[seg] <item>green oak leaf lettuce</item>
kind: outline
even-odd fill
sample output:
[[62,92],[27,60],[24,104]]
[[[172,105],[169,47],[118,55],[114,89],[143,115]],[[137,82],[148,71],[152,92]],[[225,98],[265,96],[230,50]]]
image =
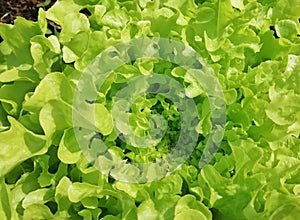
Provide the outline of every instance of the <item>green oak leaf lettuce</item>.
[[[300,47],[299,0],[262,1],[258,0],[111,0],[58,0],[47,10],[40,8],[37,23],[18,16],[13,25],[0,23],[0,205],[0,219],[108,219],[136,220],[152,219],[201,220],[221,219],[296,220],[300,215],[300,74]],[[111,72],[91,100],[85,100],[82,112],[73,104],[74,92],[83,73],[96,56],[110,46],[141,37],[160,37],[178,41],[193,48],[214,71],[224,93],[227,120],[223,140],[218,132],[212,138],[221,145],[212,160],[200,167],[199,163],[213,127],[211,105],[204,89],[210,86],[214,89],[212,80],[205,85],[196,84],[197,73],[163,60],[151,58],[138,59],[123,65]],[[169,175],[157,181],[146,182],[156,176],[164,176],[166,167],[149,166],[146,172],[140,173],[140,168],[131,166],[131,162],[146,163],[156,161],[168,154],[177,142],[180,131],[180,112],[176,105],[162,95],[148,94],[135,99],[129,111],[129,124],[121,128],[122,132],[145,136],[155,127],[160,127],[155,131],[165,130],[164,136],[150,141],[156,145],[148,148],[136,148],[116,134],[112,109],[117,92],[128,82],[138,76],[148,75],[153,73],[163,74],[174,79],[185,88],[186,95],[195,101],[200,120],[195,126],[198,138],[194,151],[184,164]],[[189,62],[186,56],[174,51],[177,61]],[[133,183],[128,174],[141,177],[143,183]],[[131,97],[141,83],[137,88],[133,87],[123,96]],[[79,114],[76,122],[73,117],[74,112]],[[79,132],[83,134],[81,140],[75,135]],[[163,116],[150,119],[154,114]],[[120,122],[124,122],[125,118],[120,116]]]

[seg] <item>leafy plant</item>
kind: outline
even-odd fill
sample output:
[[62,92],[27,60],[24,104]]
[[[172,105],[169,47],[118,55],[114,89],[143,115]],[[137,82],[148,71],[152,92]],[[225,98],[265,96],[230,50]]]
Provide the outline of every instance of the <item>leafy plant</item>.
[[[190,0],[112,0],[58,0],[47,12],[40,8],[38,22],[28,21],[19,16],[13,25],[0,24],[0,35],[3,39],[0,46],[0,219],[177,219],[297,219],[300,215],[300,88],[300,59],[299,18],[300,0],[255,1],[223,0],[196,1]],[[184,86],[185,90],[195,101],[200,120],[197,124],[197,145],[192,154],[182,166],[171,174],[160,180],[142,183],[127,183],[111,177],[101,174],[82,151],[75,136],[78,128],[85,134],[83,142],[88,143],[91,149],[96,146],[103,169],[114,160],[123,160],[122,172],[135,173],[140,171],[127,168],[126,162],[149,162],[168,154],[178,139],[180,128],[180,113],[173,102],[160,95],[148,94],[140,97],[133,102],[130,112],[130,128],[138,135],[147,135],[156,123],[164,123],[158,119],[152,120],[151,115],[161,114],[167,121],[165,135],[156,146],[149,148],[137,148],[127,143],[114,132],[111,115],[113,99],[125,83],[140,75],[146,75],[150,72],[159,73],[173,78]],[[212,128],[211,118],[212,110],[207,96],[201,87],[194,82],[193,75],[173,63],[156,59],[135,60],[116,69],[105,81],[97,94],[96,100],[86,100],[95,107],[96,130],[74,127],[72,118],[74,93],[82,73],[98,55],[108,47],[137,38],[144,37],[165,38],[178,41],[190,46],[201,55],[214,71],[222,87],[226,103],[227,119],[224,136],[219,149],[209,164],[199,168],[199,162]],[[149,170],[148,175],[156,175],[163,170]],[[109,160],[101,154],[101,150],[109,152]],[[104,142],[108,149],[100,148]]]

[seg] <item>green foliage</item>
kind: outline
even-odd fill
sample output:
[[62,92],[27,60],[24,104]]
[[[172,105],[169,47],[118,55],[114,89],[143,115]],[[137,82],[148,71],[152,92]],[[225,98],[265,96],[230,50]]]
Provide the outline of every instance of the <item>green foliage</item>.
[[[143,219],[204,219],[249,219],[294,220],[300,217],[300,27],[299,22],[300,0],[257,1],[243,0],[132,0],[58,0],[47,12],[40,9],[38,22],[28,21],[20,17],[15,20],[14,25],[0,24],[0,35],[3,40],[0,47],[0,219]],[[94,140],[90,147],[101,146],[100,138],[109,149],[101,148],[96,152],[109,151],[110,158],[99,155],[102,168],[109,167],[112,161],[120,159],[136,162],[148,162],[168,154],[178,139],[180,124],[179,112],[175,105],[164,97],[158,95],[140,96],[131,106],[129,129],[140,135],[147,134],[155,122],[163,124],[159,118],[151,119],[152,114],[161,114],[168,122],[165,137],[153,148],[135,148],[118,138],[113,128],[111,108],[114,97],[122,85],[135,77],[152,71],[173,77],[185,87],[187,93],[196,102],[200,120],[197,126],[198,142],[193,154],[180,168],[170,175],[158,181],[141,184],[123,182],[104,175],[93,166],[82,153],[75,137],[76,129],[83,129],[86,144]],[[74,91],[82,72],[100,52],[112,45],[140,37],[162,37],[180,41],[194,48],[214,70],[223,89],[227,107],[227,120],[225,134],[218,151],[210,163],[200,169],[198,165],[212,127],[210,104],[201,85],[197,85],[193,73],[166,61],[152,59],[138,60],[124,65],[112,73],[106,80],[93,103],[96,123],[95,130],[73,127],[72,123],[73,99]],[[119,169],[125,172],[140,172],[125,165]],[[154,175],[164,171],[148,169],[147,175]],[[81,9],[87,9],[92,15],[85,15]]]

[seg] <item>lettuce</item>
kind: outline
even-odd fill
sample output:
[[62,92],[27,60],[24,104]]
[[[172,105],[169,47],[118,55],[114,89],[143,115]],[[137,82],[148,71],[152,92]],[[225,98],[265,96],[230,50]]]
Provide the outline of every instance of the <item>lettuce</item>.
[[300,215],[300,86],[300,49],[299,0],[258,1],[248,0],[133,0],[59,0],[46,11],[40,8],[38,22],[32,22],[18,16],[13,25],[0,24],[0,106],[0,219],[6,219],[188,219],[297,219]]

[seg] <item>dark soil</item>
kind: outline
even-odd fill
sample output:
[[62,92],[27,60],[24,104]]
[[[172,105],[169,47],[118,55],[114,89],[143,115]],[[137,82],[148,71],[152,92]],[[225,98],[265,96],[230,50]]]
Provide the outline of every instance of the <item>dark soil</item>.
[[13,24],[13,22],[16,17],[17,16],[21,16],[29,20],[36,21],[38,17],[38,13],[39,7],[42,7],[46,9],[53,5],[54,1],[52,0],[46,7],[45,2],[44,0],[0,0],[0,22],[5,23]]

